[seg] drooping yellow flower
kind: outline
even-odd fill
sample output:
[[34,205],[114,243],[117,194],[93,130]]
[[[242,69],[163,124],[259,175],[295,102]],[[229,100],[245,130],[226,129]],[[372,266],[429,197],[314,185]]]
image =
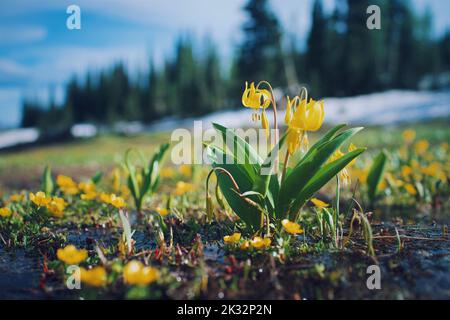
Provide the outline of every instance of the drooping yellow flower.
[[257,236],[253,238],[250,243],[252,247],[256,248],[257,249],[263,249],[269,247],[271,243],[271,239],[266,237],[264,238]]
[[162,168],[160,172],[160,176],[164,178],[171,178],[173,177],[175,173],[173,169],[174,168],[168,167],[164,167],[166,168]]
[[415,152],[419,155],[421,155],[425,153],[428,150],[429,146],[429,142],[426,140],[422,139],[415,143],[414,148]]
[[270,105],[271,101],[271,95],[269,91],[264,89],[255,88],[253,81],[248,88],[248,81],[245,84],[245,89],[242,96],[242,104],[246,107],[251,108],[256,110],[261,109],[266,109]]
[[[348,169],[355,163],[356,159],[355,159],[351,161],[350,161],[348,165],[340,171],[338,175],[340,179],[344,185],[348,185],[351,181],[349,171]],[[335,151],[333,155],[329,158],[328,163],[335,161],[344,156],[344,153],[339,149]],[[350,144],[348,149],[348,153],[354,150],[356,150],[356,146],[352,144]]]
[[240,249],[243,250],[248,250],[250,247],[250,241],[246,240],[240,245]]
[[410,129],[407,129],[402,132],[403,141],[404,139],[405,143],[410,144],[415,139],[416,133],[414,130]]
[[65,263],[69,265],[75,265],[80,263],[87,259],[87,254],[88,256],[87,250],[83,249],[78,250],[74,245],[68,245],[64,248],[61,248],[57,250],[57,258]]
[[47,208],[51,214],[55,217],[60,218],[63,216],[65,208],[67,207],[67,204],[63,198],[55,197],[53,197],[50,202],[47,206]]
[[299,234],[304,232],[303,228],[302,230],[300,226],[300,225],[294,222],[289,221],[288,219],[285,219],[281,221],[283,227],[286,231],[287,232],[291,234]]
[[184,182],[183,181],[179,181],[178,183],[177,181],[175,192],[176,195],[180,196],[186,193],[191,191],[195,188],[193,184]]
[[241,238],[241,233],[234,233],[231,235],[225,235],[223,239],[226,244],[233,244],[238,242]]
[[62,175],[58,175],[56,181],[58,186],[63,193],[67,195],[74,195],[79,193],[79,190],[77,185],[73,179],[67,176]]
[[12,215],[12,214],[11,210],[7,207],[4,207],[0,208],[0,216],[6,218],[4,217],[8,217]]
[[316,198],[312,198],[311,201],[316,207],[320,208],[320,209],[329,207],[330,205],[327,203],[320,200]]
[[98,266],[95,267],[91,269],[80,268],[80,279],[82,282],[94,287],[101,287],[107,284],[107,273],[104,267]]
[[120,191],[121,197],[125,199],[126,200],[128,200],[129,199],[131,195],[131,191],[128,186],[124,185],[122,185],[120,189]]
[[192,167],[188,165],[187,165],[184,164],[179,167],[179,171],[182,175],[186,177],[190,177],[192,174]]
[[78,188],[84,193],[87,194],[92,193],[96,191],[96,185],[94,183],[90,182],[81,182],[78,184]]
[[126,266],[124,267],[123,272],[124,280],[126,284],[133,285],[147,285],[159,279],[159,272],[156,268],[144,266],[141,262],[136,260],[131,260],[133,261],[128,262]]
[[415,188],[412,184],[407,183],[407,184],[404,185],[405,190],[411,195],[414,196],[418,193],[417,192]]
[[167,216],[169,214],[169,210],[167,208],[157,207],[155,210],[163,217]]
[[50,203],[51,199],[50,197],[47,197],[45,193],[41,191],[40,191],[35,194],[31,193],[29,195],[30,200],[36,205],[39,207],[44,207],[48,205]]

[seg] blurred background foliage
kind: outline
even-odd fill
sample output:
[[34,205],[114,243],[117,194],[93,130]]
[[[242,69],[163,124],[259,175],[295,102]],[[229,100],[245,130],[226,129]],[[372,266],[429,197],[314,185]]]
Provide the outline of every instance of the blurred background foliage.
[[[138,76],[129,74],[123,63],[118,63],[100,72],[89,72],[83,77],[73,77],[65,87],[65,100],[57,105],[52,98],[48,104],[29,99],[24,99],[21,126],[66,131],[72,124],[84,122],[99,124],[111,124],[118,121],[128,121],[139,120],[147,124],[167,116],[182,117],[197,116],[224,109],[240,107],[240,98],[245,81],[269,80],[286,93],[293,93],[301,85],[307,84],[312,97],[335,96],[349,96],[391,89],[442,89],[443,84],[438,80],[450,70],[450,30],[439,38],[432,34],[432,16],[430,11],[414,12],[409,0],[336,0],[335,10],[326,14],[321,0],[315,0],[311,14],[312,24],[305,46],[300,46],[296,37],[285,32],[267,0],[249,0],[243,9],[246,14],[246,21],[243,25],[244,37],[241,43],[235,50],[231,66],[226,68],[213,42],[208,40],[201,50],[197,49],[196,40],[190,35],[181,35],[174,48],[175,54],[159,67],[151,61],[149,70],[141,70]],[[373,4],[380,6],[382,14],[382,30],[366,29],[367,7]]]

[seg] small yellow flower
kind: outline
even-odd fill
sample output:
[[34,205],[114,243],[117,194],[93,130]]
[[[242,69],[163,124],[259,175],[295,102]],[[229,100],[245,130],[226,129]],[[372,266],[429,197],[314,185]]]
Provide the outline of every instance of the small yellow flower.
[[330,206],[329,204],[320,200],[316,198],[312,198],[311,201],[315,206],[322,209],[322,208],[326,208]]
[[183,181],[179,181],[176,186],[175,193],[176,195],[180,196],[186,193],[191,191],[195,188],[193,184],[184,182]]
[[87,250],[83,249],[78,250],[74,245],[69,245],[62,249],[61,248],[57,250],[57,255],[58,259],[69,265],[75,265],[80,263],[87,259]]
[[40,191],[35,194],[31,193],[30,193],[29,197],[32,202],[39,207],[47,206],[50,203],[51,199],[52,198],[47,197],[45,193],[41,191]]
[[94,191],[90,191],[86,193],[81,195],[80,197],[82,200],[89,201],[93,200],[97,198],[97,193]]
[[7,207],[4,207],[0,208],[0,216],[6,218],[4,217],[8,217],[12,215],[12,214],[11,210]]
[[160,277],[159,272],[156,268],[144,266],[141,262],[136,260],[131,260],[133,261],[128,262],[123,271],[124,280],[126,284],[135,285],[147,285],[155,281]]
[[421,155],[425,153],[428,150],[429,146],[429,142],[426,140],[422,139],[415,143],[414,148],[415,152],[419,155]]
[[118,209],[120,209],[126,206],[125,201],[122,197],[116,196],[115,194],[111,194],[110,199],[110,204],[117,208]]
[[248,88],[248,81],[245,84],[245,89],[242,96],[242,104],[246,107],[251,108],[256,110],[261,109],[266,109],[270,105],[271,101],[271,95],[269,91],[264,89],[255,88],[253,81]]
[[160,176],[164,178],[172,178],[175,174],[174,170],[172,169],[174,168],[166,167],[164,168],[162,168],[160,172]]
[[233,244],[238,242],[241,238],[241,233],[234,233],[231,235],[225,235],[223,239],[226,244]]
[[121,176],[120,169],[115,167],[112,173],[112,180],[113,188],[115,192],[119,192],[120,190],[121,180]]
[[105,268],[100,266],[97,266],[91,269],[80,268],[80,279],[82,282],[94,287],[101,287],[107,284],[107,274]]
[[411,167],[406,165],[401,167],[401,173],[404,178],[405,178],[409,177],[412,173],[413,171]]
[[417,192],[414,186],[413,185],[408,183],[409,184],[405,184],[404,187],[406,190],[410,195],[414,196],[418,193]]
[[416,133],[414,130],[410,129],[407,129],[403,131],[402,136],[405,143],[409,144],[415,139]]
[[167,216],[169,214],[169,210],[167,208],[157,207],[155,210],[163,217]]
[[192,174],[192,167],[188,165],[182,165],[179,167],[179,171],[183,176],[187,177],[190,177]]
[[21,202],[23,201],[25,197],[24,194],[12,194],[10,197],[10,201],[13,202]]
[[271,239],[269,238],[262,238],[258,236],[255,236],[251,241],[251,246],[257,249],[263,249],[269,247],[271,243]]
[[52,215],[59,218],[63,216],[65,208],[66,208],[67,204],[63,198],[55,197],[53,198],[52,198],[50,202],[47,206],[47,208]]
[[69,195],[74,195],[79,193],[79,190],[77,185],[73,180],[72,178],[62,175],[58,175],[56,181],[58,186],[64,194]]
[[243,250],[248,250],[250,247],[250,242],[247,240],[246,240],[241,244],[240,249]]
[[291,234],[299,234],[304,232],[303,228],[302,230],[300,226],[300,225],[294,222],[289,221],[288,219],[284,219],[283,221],[282,219],[282,225],[287,232]]
[[90,182],[83,182],[79,183],[78,187],[83,193],[87,194],[92,193],[96,191],[96,185],[94,183]]
[[126,200],[130,198],[131,194],[131,192],[129,188],[127,187],[129,186],[124,185],[122,187],[121,185],[120,192],[121,196]]

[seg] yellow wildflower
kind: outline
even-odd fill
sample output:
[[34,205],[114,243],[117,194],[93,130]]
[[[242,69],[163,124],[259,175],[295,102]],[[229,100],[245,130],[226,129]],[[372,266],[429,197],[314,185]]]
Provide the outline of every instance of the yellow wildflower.
[[225,235],[223,239],[226,244],[230,244],[237,243],[241,238],[241,234],[239,233],[234,233],[231,235]]
[[65,208],[66,208],[67,204],[63,198],[55,197],[53,198],[52,198],[50,202],[47,206],[47,208],[52,215],[59,218],[63,216]]
[[415,143],[414,148],[415,152],[419,155],[421,155],[425,153],[429,147],[429,142],[426,140],[422,139]]
[[410,129],[407,129],[403,131],[402,136],[405,143],[409,144],[415,139],[416,133],[414,130]]
[[427,166],[421,169],[422,173],[433,177],[439,177],[441,171],[441,167],[439,163],[435,162],[432,163]]
[[111,194],[110,197],[110,204],[119,209],[120,209],[126,206],[125,201],[122,197],[116,196],[115,194]]
[[10,197],[10,201],[13,202],[21,202],[23,201],[25,197],[24,194],[12,194]]
[[247,240],[246,240],[241,244],[240,249],[243,250],[248,250],[250,247],[250,242]]
[[162,168],[160,172],[160,176],[164,178],[171,178],[173,177],[175,173],[173,169],[174,168],[166,167],[164,168]]
[[91,269],[80,268],[80,279],[82,282],[94,287],[101,287],[107,284],[107,274],[105,268],[100,266],[97,266]]
[[316,198],[312,198],[311,201],[316,207],[320,208],[320,209],[329,207],[329,204],[320,200]]
[[192,167],[188,165],[181,165],[179,168],[179,172],[186,177],[190,177],[192,174]]
[[404,178],[405,178],[409,177],[412,173],[413,171],[411,167],[406,165],[401,167],[401,173]]
[[74,195],[78,193],[79,191],[77,184],[74,182],[72,178],[62,175],[58,175],[56,180],[57,184],[62,192],[68,195]]
[[155,210],[163,217],[167,216],[169,214],[169,210],[166,208],[157,207]]
[[94,183],[90,182],[83,182],[79,183],[78,187],[83,193],[87,194],[92,193],[96,191],[96,185]]
[[262,238],[258,236],[257,236],[253,238],[250,243],[252,247],[256,248],[257,249],[263,249],[269,247],[271,243],[271,239],[269,238]]
[[97,198],[97,193],[94,191],[90,191],[80,196],[82,200],[88,201],[93,200]]
[[130,198],[131,192],[129,188],[127,187],[129,186],[124,185],[122,187],[121,185],[120,192],[122,197],[126,200]]
[[12,214],[11,210],[7,207],[4,207],[0,208],[0,216],[6,218],[4,217],[8,217],[12,215]]
[[412,184],[407,183],[407,184],[404,185],[404,187],[409,194],[413,196],[414,196],[418,193],[417,192],[415,188]]
[[259,109],[266,109],[270,105],[271,101],[271,95],[269,91],[264,89],[255,88],[253,81],[248,88],[248,81],[245,84],[245,89],[242,96],[242,104],[246,107],[258,110]]
[[283,221],[282,219],[282,225],[283,227],[286,231],[287,232],[291,234],[299,234],[304,232],[305,231],[301,229],[300,225],[294,222],[289,221],[288,219],[284,219]]
[[124,268],[123,273],[125,283],[132,285],[147,285],[155,281],[160,277],[159,272],[156,268],[144,266],[141,262],[136,260],[131,260],[133,261],[128,262]]
[[29,197],[32,202],[39,207],[46,206],[50,203],[51,199],[52,198],[47,197],[45,193],[41,191],[40,191],[35,194],[31,193],[30,193]]
[[73,265],[78,264],[86,260],[87,256],[87,250],[83,249],[78,250],[74,245],[69,245],[62,249],[63,248],[61,248],[57,250],[57,255],[58,259],[69,265]]
[[120,169],[118,168],[114,168],[113,173],[112,171],[113,188],[115,192],[119,192],[120,191],[121,179]]
[[191,191],[194,190],[194,185],[190,183],[182,182],[184,181],[179,181],[176,186],[175,193],[175,194],[179,196]]

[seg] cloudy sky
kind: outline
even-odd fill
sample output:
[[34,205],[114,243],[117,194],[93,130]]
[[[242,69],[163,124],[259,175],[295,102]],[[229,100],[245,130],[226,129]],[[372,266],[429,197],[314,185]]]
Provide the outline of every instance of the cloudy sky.
[[[55,93],[57,99],[62,99],[64,85],[73,74],[82,74],[87,70],[99,70],[111,65],[114,61],[124,61],[131,71],[148,67],[148,62],[151,56],[158,62],[171,54],[174,40],[182,33],[189,33],[200,42],[207,37],[212,39],[224,57],[229,56],[241,38],[240,27],[245,18],[241,9],[246,0],[105,0],[38,0],[0,0],[0,126],[16,125],[20,118],[21,99],[25,96],[37,97],[43,99],[47,98],[50,87]],[[271,3],[286,30],[297,35],[299,39],[304,39],[309,27],[309,15],[313,0],[272,0]],[[435,18],[435,34],[442,34],[450,25],[450,0],[412,0],[418,11],[423,11],[427,6],[431,9]],[[70,30],[66,29],[67,7],[71,4],[77,4],[81,9],[81,30]],[[334,0],[324,0],[324,4],[327,9],[333,9]]]

